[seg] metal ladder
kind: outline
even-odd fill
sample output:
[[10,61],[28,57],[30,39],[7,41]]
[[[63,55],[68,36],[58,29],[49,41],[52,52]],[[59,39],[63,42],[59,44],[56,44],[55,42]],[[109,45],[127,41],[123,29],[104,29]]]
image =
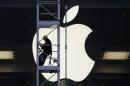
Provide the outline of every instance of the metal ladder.
[[57,52],[56,50],[57,54],[57,66],[39,66],[39,54],[38,49],[36,49],[37,53],[36,51],[37,55],[37,61],[36,76],[36,86],[44,86],[44,84],[40,85],[39,80],[40,82],[39,77],[39,72],[45,73],[43,72],[50,73],[50,71],[55,71],[57,74],[57,86],[60,86],[60,2],[61,4],[60,0],[37,0],[36,3],[36,13],[37,19],[36,17],[37,33],[37,44],[39,40],[39,29],[42,28],[48,27],[48,28],[53,25],[57,25]]

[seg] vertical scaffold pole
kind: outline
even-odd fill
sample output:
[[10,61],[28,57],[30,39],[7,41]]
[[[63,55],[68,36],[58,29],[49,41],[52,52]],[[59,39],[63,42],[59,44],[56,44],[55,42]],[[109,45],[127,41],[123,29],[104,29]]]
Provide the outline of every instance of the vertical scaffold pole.
[[37,46],[38,46],[37,42],[39,41],[39,2],[40,4],[39,0],[36,0],[36,28],[37,32],[36,37],[36,58],[37,56],[36,63],[37,63],[36,66],[36,86],[39,86],[39,59],[38,56],[39,58],[38,51]]
[[58,44],[58,48],[57,46],[58,50],[58,65],[57,66],[59,67],[58,70],[59,68],[57,76],[58,83],[57,81],[57,86],[60,86],[60,0],[58,0],[58,2],[57,6],[58,4],[57,9],[58,19],[59,23],[57,31],[57,36],[58,42],[57,41]]

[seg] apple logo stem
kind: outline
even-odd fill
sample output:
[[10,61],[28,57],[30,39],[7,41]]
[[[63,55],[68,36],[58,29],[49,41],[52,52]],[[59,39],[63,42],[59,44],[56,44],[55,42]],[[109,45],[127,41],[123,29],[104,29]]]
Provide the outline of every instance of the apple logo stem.
[[[68,26],[64,27],[60,27],[60,61],[60,79],[70,79],[77,82],[84,80],[89,74],[93,67],[95,63],[95,61],[90,58],[87,54],[85,48],[85,41],[88,36],[92,31],[88,26],[81,24],[75,24]],[[67,23],[71,21],[77,16],[79,9],[79,5],[77,5],[68,10],[63,19],[63,23]],[[57,81],[57,74],[54,75],[54,73],[42,73],[43,76],[47,79],[49,79],[49,81],[53,82]],[[52,33],[48,35],[48,38],[51,40],[52,44],[53,45],[57,44],[57,31],[55,30],[54,29]],[[39,31],[39,38],[40,40],[43,36],[48,34],[48,33],[53,30],[50,28],[40,28]],[[36,63],[36,34],[35,34],[32,45],[33,53],[35,61]],[[52,47],[52,51],[56,51],[57,50],[57,46],[53,46]],[[57,54],[54,52],[52,52],[52,57],[57,57]],[[49,61],[47,59],[43,66],[47,65]],[[54,63],[53,66],[55,66],[58,64]],[[51,78],[50,78],[53,74],[54,76]]]

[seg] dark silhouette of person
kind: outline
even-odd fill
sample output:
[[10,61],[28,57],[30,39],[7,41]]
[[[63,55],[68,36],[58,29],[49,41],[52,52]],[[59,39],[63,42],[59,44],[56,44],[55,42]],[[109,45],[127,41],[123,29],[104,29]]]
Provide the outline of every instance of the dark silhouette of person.
[[52,44],[48,37],[47,36],[43,36],[43,40],[46,42],[44,44],[40,44],[41,49],[43,50],[39,57],[39,66],[43,66],[43,64],[44,64],[47,57],[49,56],[51,57],[49,57],[51,62],[52,50]]

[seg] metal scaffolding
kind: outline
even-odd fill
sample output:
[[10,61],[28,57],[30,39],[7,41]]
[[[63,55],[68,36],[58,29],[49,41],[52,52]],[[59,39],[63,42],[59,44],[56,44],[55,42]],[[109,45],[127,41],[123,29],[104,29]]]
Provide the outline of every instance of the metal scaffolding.
[[[57,51],[56,50],[57,54],[57,66],[39,66],[39,53],[38,48],[36,49],[37,53],[36,51],[37,57],[37,61],[36,76],[36,86],[44,86],[44,82],[45,83],[44,81],[41,85],[39,82],[40,81],[39,78],[40,80],[39,75],[39,71],[40,73],[43,72],[41,73],[47,72],[45,73],[50,73],[50,71],[53,71],[57,73],[57,86],[60,86],[60,2],[61,4],[60,0],[37,0],[36,5],[36,11],[37,17],[36,21],[37,29],[37,34],[36,38],[37,42],[36,43],[40,42],[39,41],[39,29],[42,28],[48,27],[49,29],[52,25],[56,25],[57,27]],[[38,44],[37,45],[38,47]]]

